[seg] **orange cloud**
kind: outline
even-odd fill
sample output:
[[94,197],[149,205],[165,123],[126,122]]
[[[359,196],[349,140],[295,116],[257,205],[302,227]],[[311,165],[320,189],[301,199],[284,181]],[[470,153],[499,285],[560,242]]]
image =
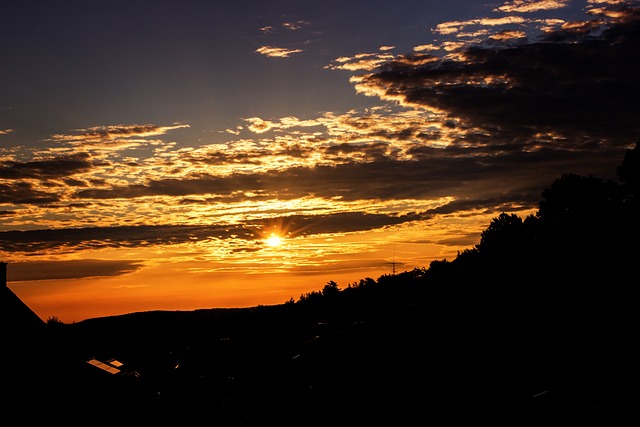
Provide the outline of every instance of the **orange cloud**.
[[498,11],[511,13],[512,12],[519,12],[523,13],[540,11],[541,10],[550,10],[562,8],[568,6],[569,0],[514,0],[504,4],[504,5],[498,7],[493,11]]
[[387,53],[383,54],[377,53],[361,53],[351,57],[341,57],[334,60],[334,64],[331,64],[325,67],[326,69],[355,71],[362,70],[370,71],[375,69],[381,65],[393,59],[393,55]]
[[503,31],[496,34],[490,35],[489,38],[495,40],[503,40],[522,39],[527,37],[525,32],[523,31]]
[[303,49],[290,49],[278,47],[268,46],[264,46],[259,48],[254,52],[256,52],[269,57],[275,57],[286,58],[293,54],[303,52]]
[[438,24],[433,31],[435,33],[444,35],[457,33],[467,26],[477,25],[482,26],[498,26],[512,24],[523,24],[527,22],[526,19],[519,16],[505,16],[507,17],[493,18],[487,18],[489,17],[473,19],[465,21],[451,21]]
[[144,125],[121,125],[99,126],[83,129],[77,129],[73,134],[57,134],[52,136],[50,140],[58,142],[64,142],[75,145],[88,146],[98,143],[102,146],[106,145],[135,145],[140,142],[133,139],[135,138],[147,138],[151,136],[163,135],[172,130],[190,127],[186,124],[177,124],[169,126],[159,126],[148,124]]
[[263,133],[268,131],[277,126],[277,124],[273,122],[256,117],[252,117],[244,120],[250,123],[247,127],[250,130],[255,133]]

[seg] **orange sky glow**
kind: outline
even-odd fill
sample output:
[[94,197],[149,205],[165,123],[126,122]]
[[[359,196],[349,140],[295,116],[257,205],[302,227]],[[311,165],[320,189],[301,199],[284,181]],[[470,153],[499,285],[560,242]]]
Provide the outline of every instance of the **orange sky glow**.
[[[51,267],[58,269],[61,259],[73,259],[111,261],[139,261],[142,267],[132,272],[120,275],[51,280],[10,280],[14,277],[28,275],[33,262],[9,264],[9,287],[44,320],[54,316],[67,323],[89,318],[151,310],[187,310],[216,307],[248,307],[260,305],[280,304],[306,293],[319,290],[331,279],[342,288],[368,277],[374,278],[391,273],[395,262],[397,272],[425,267],[431,260],[452,259],[458,251],[470,246],[479,239],[479,232],[490,218],[479,215],[476,219],[476,235],[469,235],[469,222],[454,218],[445,219],[431,230],[417,224],[407,224],[369,232],[330,234],[321,236],[295,237],[283,230],[274,233],[282,238],[279,245],[273,247],[268,240],[273,232],[267,229],[266,238],[256,241],[250,251],[234,251],[228,246],[242,246],[247,242],[215,240],[139,249],[104,249],[77,251],[71,256],[51,255]],[[462,237],[459,242],[436,242],[450,238],[457,232]]]

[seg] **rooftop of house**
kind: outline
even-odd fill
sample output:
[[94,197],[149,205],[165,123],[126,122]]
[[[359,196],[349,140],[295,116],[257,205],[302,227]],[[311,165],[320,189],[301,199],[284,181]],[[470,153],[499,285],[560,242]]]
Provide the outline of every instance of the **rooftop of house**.
[[0,262],[0,323],[2,326],[0,329],[5,338],[12,336],[16,337],[21,336],[28,336],[35,332],[38,332],[46,323],[29,307],[8,287],[6,278],[7,266],[7,262]]

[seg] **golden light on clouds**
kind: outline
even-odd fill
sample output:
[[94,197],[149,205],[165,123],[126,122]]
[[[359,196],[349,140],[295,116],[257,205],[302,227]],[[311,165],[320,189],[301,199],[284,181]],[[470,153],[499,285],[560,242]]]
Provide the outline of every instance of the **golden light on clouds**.
[[550,10],[562,8],[568,6],[570,0],[513,0],[502,5],[495,9],[496,10],[504,12],[523,12],[521,13],[533,12],[543,10]]
[[291,49],[279,47],[267,46],[263,46],[255,50],[256,52],[269,57],[275,57],[286,58],[293,54],[302,52],[302,49]]

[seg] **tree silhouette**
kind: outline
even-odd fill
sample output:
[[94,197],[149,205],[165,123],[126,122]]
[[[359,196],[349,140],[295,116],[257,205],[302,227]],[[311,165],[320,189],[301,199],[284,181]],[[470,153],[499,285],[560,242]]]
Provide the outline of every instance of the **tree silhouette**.
[[322,290],[322,294],[324,297],[328,297],[330,298],[336,295],[337,295],[340,290],[339,286],[338,285],[335,281],[329,281],[324,287]]
[[363,279],[343,290],[332,280],[319,292],[314,292],[301,296],[300,302],[337,301],[338,297],[352,301],[378,303],[406,297],[432,298],[440,301],[501,307],[516,306],[532,310],[543,307],[554,310],[563,310],[568,313],[578,307],[599,307],[611,311],[613,306],[627,305],[632,301],[631,292],[634,288],[629,278],[634,276],[632,269],[637,254],[633,249],[639,242],[639,200],[640,140],[633,149],[627,150],[623,160],[617,170],[620,182],[606,181],[599,178],[568,173],[563,174],[542,191],[538,212],[523,219],[514,213],[503,212],[493,219],[482,233],[478,245],[461,251],[450,261],[445,259],[432,261],[429,267],[391,275]]
[[627,194],[634,196],[637,198],[640,193],[640,140],[637,140],[634,149],[627,150],[621,164],[616,169],[618,178],[623,185]]

